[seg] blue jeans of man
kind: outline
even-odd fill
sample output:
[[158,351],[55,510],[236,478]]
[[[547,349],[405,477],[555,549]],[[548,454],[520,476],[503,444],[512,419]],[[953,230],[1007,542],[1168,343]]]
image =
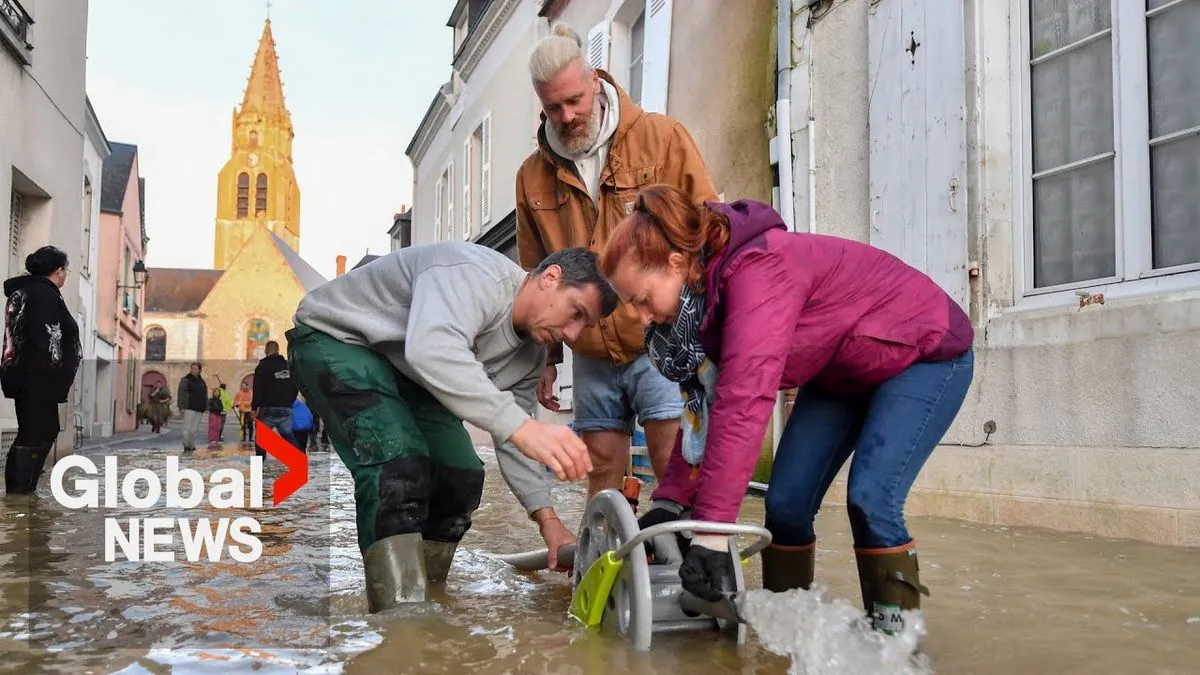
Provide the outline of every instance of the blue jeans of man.
[[616,431],[633,434],[634,420],[643,425],[649,422],[677,419],[682,415],[683,403],[678,384],[669,380],[656,370],[645,353],[630,363],[622,366],[574,354],[573,359],[573,427],[576,432],[603,431]]
[[810,385],[799,391],[793,411],[782,433],[772,469],[766,500],[766,528],[772,532],[774,545],[803,547],[815,541],[814,521],[826,491],[847,459],[852,457],[847,486],[847,508],[856,549],[880,549],[906,545],[912,540],[904,522],[903,507],[909,491],[922,467],[956,417],[973,377],[974,354],[971,350],[950,361],[916,363],[864,396],[850,397],[829,395]]
[[[294,446],[296,445],[296,440],[292,430],[292,409],[281,407],[261,407],[257,419],[262,422],[265,426],[274,431]],[[256,455],[265,456],[265,452],[256,442]]]

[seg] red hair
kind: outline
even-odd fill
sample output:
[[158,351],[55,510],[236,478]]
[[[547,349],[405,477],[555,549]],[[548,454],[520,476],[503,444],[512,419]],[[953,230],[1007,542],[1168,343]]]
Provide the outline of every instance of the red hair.
[[619,223],[611,235],[600,257],[600,270],[607,277],[611,277],[624,259],[636,263],[644,270],[653,271],[667,268],[670,253],[682,253],[687,259],[687,282],[696,291],[702,290],[704,279],[704,262],[724,249],[729,239],[729,223],[725,217],[702,204],[694,204],[685,192],[669,185],[657,184],[643,189],[638,195],[633,212]]

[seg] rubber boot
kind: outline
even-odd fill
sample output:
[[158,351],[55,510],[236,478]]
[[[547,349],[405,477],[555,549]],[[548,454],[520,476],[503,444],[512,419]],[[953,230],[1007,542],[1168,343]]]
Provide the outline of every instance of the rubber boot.
[[31,494],[35,491],[43,468],[51,446],[14,446],[10,448],[6,458],[5,471],[6,493],[15,495],[20,494],[24,495]]
[[815,568],[815,542],[806,546],[796,547],[772,545],[761,551],[763,588],[773,592],[782,592],[798,588],[808,590],[814,580]]
[[402,603],[424,602],[426,598],[426,574],[421,533],[411,533],[391,536],[373,543],[363,554],[369,612],[374,613],[388,609]]
[[903,629],[902,611],[920,609],[920,594],[929,595],[928,589],[920,584],[917,551],[913,542],[901,546],[883,549],[855,549],[857,564],[864,607],[875,629],[888,634],[896,634]]
[[449,572],[457,546],[457,542],[447,542],[425,539],[423,543],[423,554],[425,569],[428,581],[432,583],[441,583],[445,581]]

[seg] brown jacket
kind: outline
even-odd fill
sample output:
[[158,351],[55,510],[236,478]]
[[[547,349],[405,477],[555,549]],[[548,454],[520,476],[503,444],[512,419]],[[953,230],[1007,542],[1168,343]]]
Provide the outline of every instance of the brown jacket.
[[[523,163],[516,176],[516,225],[519,262],[526,270],[532,270],[551,252],[582,245],[601,253],[611,231],[631,211],[639,190],[654,183],[668,183],[690,194],[696,203],[718,198],[698,147],[684,126],[669,116],[644,111],[601,69],[599,76],[617,89],[620,101],[620,117],[600,179],[599,207],[595,206],[572,162],[554,155],[545,138],[545,114],[538,132],[538,147]],[[623,302],[611,316],[585,331],[569,346],[577,353],[593,359],[606,359],[620,366],[631,362],[644,352],[644,329],[635,310]]]

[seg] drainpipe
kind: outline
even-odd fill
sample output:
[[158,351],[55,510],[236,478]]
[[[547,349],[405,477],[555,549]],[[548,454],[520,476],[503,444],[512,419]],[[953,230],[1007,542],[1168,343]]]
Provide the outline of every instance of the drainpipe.
[[[790,87],[792,64],[791,36],[792,12],[792,0],[777,0],[777,100],[775,106],[775,144],[778,181],[778,211],[790,231],[795,231],[795,213],[792,166],[793,160],[791,132]],[[772,455],[777,451],[784,424],[783,413],[784,396],[778,392],[772,416]],[[750,486],[765,491],[767,486],[755,482]]]
[[795,230],[792,160],[791,120],[790,103],[790,83],[792,64],[791,42],[792,0],[778,0],[777,9],[777,100],[775,106],[776,138],[776,151],[779,185],[779,212],[790,230]]
[[806,15],[805,22],[807,34],[805,44],[808,51],[806,62],[807,91],[808,95],[807,108],[807,136],[808,158],[807,164],[808,178],[808,231],[813,234],[817,233],[816,222],[816,164],[815,159],[816,153],[815,112],[815,72],[812,55],[813,51],[812,3],[805,9]]

